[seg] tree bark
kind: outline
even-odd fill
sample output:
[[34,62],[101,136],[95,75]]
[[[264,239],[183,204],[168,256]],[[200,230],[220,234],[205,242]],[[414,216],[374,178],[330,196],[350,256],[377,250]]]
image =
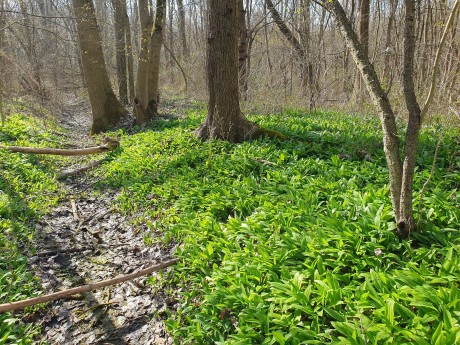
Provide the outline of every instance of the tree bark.
[[415,0],[404,0],[405,11],[404,32],[403,72],[403,86],[405,101],[409,116],[404,151],[404,156],[402,182],[402,190],[400,199],[401,209],[401,213],[398,220],[398,228],[402,237],[406,237],[414,230],[413,207],[413,180],[415,169],[416,154],[418,139],[421,123],[421,110],[416,98],[414,87],[413,73],[414,67],[415,37]]
[[360,72],[373,102],[379,111],[380,120],[382,125],[384,149],[389,171],[390,190],[393,208],[396,219],[399,223],[401,208],[400,200],[402,184],[402,164],[399,152],[400,145],[395,117],[389,100],[380,83],[374,68],[363,48],[344,11],[338,0],[334,0],[325,5],[333,13],[342,34],[346,40],[347,45]]
[[126,35],[125,37],[126,29],[126,11],[124,11],[123,3],[125,3],[125,0],[112,0],[112,4],[114,9],[115,42],[116,50],[116,61],[117,71],[118,87],[119,97],[121,102],[126,104],[128,101],[127,75],[126,72],[127,68],[126,57]]
[[125,18],[126,49],[127,59],[128,81],[129,100],[133,100],[135,96],[134,79],[134,69],[133,48],[131,30],[130,20],[128,16],[127,11],[126,0],[122,0],[121,4],[123,7],[122,11]]
[[148,88],[148,104],[146,112],[147,114],[147,118],[150,119],[158,115],[159,91],[159,78],[161,50],[163,43],[163,33],[165,18],[166,0],[156,0],[155,22],[151,38],[150,56],[149,65]]
[[140,124],[148,122],[146,113],[148,102],[148,82],[150,59],[150,51],[152,23],[152,17],[149,11],[148,0],[138,0],[138,4],[140,28],[140,48],[137,71],[136,96],[134,100],[136,117],[136,122]]
[[244,4],[243,0],[238,0],[239,22],[239,71],[239,81],[240,93],[243,99],[243,100],[247,101],[248,83],[248,70],[247,66],[248,54],[248,31],[246,23],[246,11],[244,8]]
[[[3,94],[4,86],[4,79],[5,79],[3,67],[4,65],[3,58],[3,54],[0,54],[0,107],[1,125],[3,128],[5,121],[6,117],[4,111],[4,104],[3,106],[4,98]],[[4,24],[4,0],[0,0],[0,51],[3,51],[4,41],[4,31],[3,29],[5,25]]]
[[104,131],[117,124],[126,111],[116,97],[111,87],[104,59],[99,28],[97,24],[94,7],[92,0],[72,0],[73,7],[76,18],[83,70],[87,86],[93,117],[91,133],[98,133]]
[[183,0],[177,0],[179,19],[179,32],[182,48],[182,53],[183,57],[187,59],[189,56],[189,52],[186,35],[185,10],[184,4]]
[[238,23],[239,9],[237,0],[208,0],[208,29],[207,52],[207,82],[209,98],[207,117],[202,125],[194,132],[201,140],[216,139],[221,139],[233,142],[239,142],[257,137],[265,134],[282,137],[279,133],[264,130],[244,117],[240,109],[238,81],[238,40],[239,36]]

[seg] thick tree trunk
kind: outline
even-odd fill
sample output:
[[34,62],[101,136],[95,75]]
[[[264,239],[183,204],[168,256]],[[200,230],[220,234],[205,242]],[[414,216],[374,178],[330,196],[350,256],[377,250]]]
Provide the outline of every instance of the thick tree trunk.
[[126,59],[126,38],[125,34],[126,30],[126,12],[124,9],[123,3],[125,3],[125,0],[112,0],[112,4],[114,9],[115,40],[116,52],[116,62],[117,70],[118,88],[120,101],[127,104],[128,100],[127,76],[126,72],[127,68]]
[[125,110],[116,97],[111,87],[104,59],[99,28],[97,24],[94,7],[92,0],[72,0],[74,12],[77,19],[77,27],[83,70],[86,82],[92,110],[93,118],[91,133],[98,133],[106,130],[117,123],[124,114]]
[[214,139],[221,139],[233,142],[239,142],[266,134],[285,138],[278,133],[264,130],[244,117],[240,110],[238,80],[238,40],[239,36],[238,23],[239,12],[238,7],[238,0],[208,0],[208,7],[209,18],[208,25],[207,64],[208,94],[209,92],[208,114],[203,124],[194,133],[203,140]]
[[163,43],[163,31],[165,19],[166,0],[156,0],[156,6],[155,23],[151,38],[150,56],[149,65],[148,88],[148,96],[147,117],[150,119],[158,115],[159,91],[159,78],[160,64],[161,50]]

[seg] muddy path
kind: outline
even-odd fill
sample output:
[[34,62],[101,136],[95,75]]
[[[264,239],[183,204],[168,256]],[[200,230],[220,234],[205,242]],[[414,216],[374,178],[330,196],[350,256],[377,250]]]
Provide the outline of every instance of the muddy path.
[[[64,180],[62,184],[66,197],[62,198],[58,206],[42,217],[35,225],[36,230],[35,245],[37,252],[30,260],[31,268],[40,279],[43,286],[47,293],[58,291],[127,274],[170,259],[174,249],[172,244],[167,246],[159,239],[149,246],[145,245],[144,236],[150,231],[146,225],[133,222],[137,215],[124,215],[117,211],[115,201],[120,191],[107,189],[95,189],[98,176],[90,172]],[[75,296],[71,298],[48,303],[45,309],[32,321],[42,326],[42,341],[52,344],[173,344],[172,340],[165,331],[166,309],[174,306],[175,301],[163,293],[163,288],[146,283],[149,277],[143,277],[134,280]],[[87,104],[77,102],[69,107],[69,113],[63,113],[60,119],[62,124],[72,133],[72,144],[87,146],[93,142],[87,135],[90,123],[87,117]],[[155,233],[148,236],[155,238]]]

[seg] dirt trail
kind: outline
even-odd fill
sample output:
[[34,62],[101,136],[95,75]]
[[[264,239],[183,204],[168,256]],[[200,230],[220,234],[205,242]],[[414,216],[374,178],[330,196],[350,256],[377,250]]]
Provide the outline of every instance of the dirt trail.
[[[53,292],[130,273],[149,266],[169,259],[172,247],[165,247],[159,240],[152,246],[145,246],[144,236],[149,230],[144,224],[133,226],[132,219],[117,212],[112,205],[118,194],[117,190],[101,190],[96,196],[93,192],[94,180],[91,174],[84,175],[73,178],[69,178],[62,183],[69,198],[64,200],[53,210],[41,218],[36,225],[36,241],[37,255],[30,259],[32,268],[40,279],[47,292]],[[144,277],[138,279],[84,294],[75,298],[51,302],[37,320],[42,327],[42,340],[54,344],[172,344],[172,339],[166,334],[163,320],[167,308],[176,302],[144,281],[149,278]],[[87,104],[75,102],[61,118],[61,123],[73,133],[72,142],[86,146],[92,141],[83,133],[88,133],[90,122],[87,118]]]

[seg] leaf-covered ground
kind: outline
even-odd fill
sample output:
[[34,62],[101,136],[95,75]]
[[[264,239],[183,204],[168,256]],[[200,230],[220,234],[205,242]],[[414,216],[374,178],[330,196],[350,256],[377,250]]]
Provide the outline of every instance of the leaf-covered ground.
[[[430,174],[436,143],[443,128],[434,125],[425,127],[421,135],[415,185],[415,208],[420,207],[420,232],[412,236],[410,241],[400,242],[393,234],[394,225],[388,189],[388,181],[378,120],[372,117],[322,112],[287,111],[281,114],[250,117],[254,121],[288,135],[293,139],[285,141],[263,139],[241,144],[231,144],[219,141],[203,143],[194,138],[191,132],[202,120],[205,113],[201,106],[186,110],[185,118],[160,120],[131,134],[120,131],[121,145],[95,173],[98,179],[95,188],[111,188],[119,193],[113,204],[127,215],[136,215],[136,222],[147,225],[144,242],[151,245],[161,233],[166,244],[174,241],[180,243],[175,255],[182,259],[171,273],[158,276],[152,284],[175,284],[175,302],[177,309],[171,313],[166,325],[178,344],[315,344],[331,343],[354,344],[455,344],[460,342],[460,279],[459,261],[460,239],[460,165],[458,128],[449,129],[440,147],[435,172],[421,200],[419,192]],[[24,162],[33,167],[43,165],[42,157],[34,162]],[[16,292],[25,296],[36,290],[20,290]],[[12,175],[18,173],[9,166]]]

